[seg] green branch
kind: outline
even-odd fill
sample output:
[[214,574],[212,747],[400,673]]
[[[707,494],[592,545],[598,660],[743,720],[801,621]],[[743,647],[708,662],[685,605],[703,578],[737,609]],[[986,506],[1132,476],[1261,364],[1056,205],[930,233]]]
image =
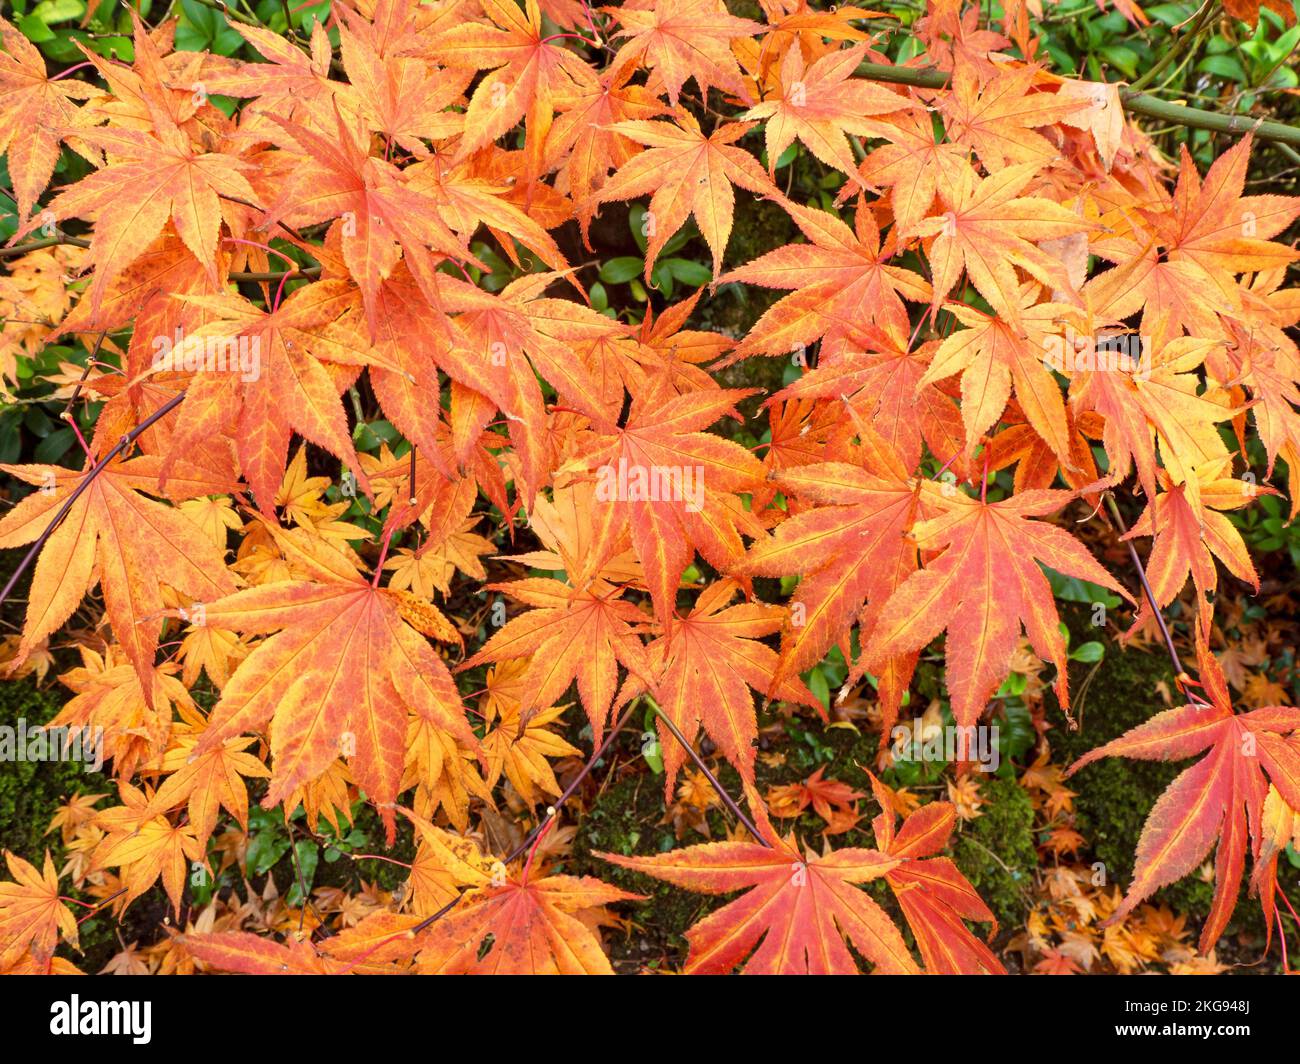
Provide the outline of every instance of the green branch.
[[[1277,122],[1204,110],[1162,100],[1150,95],[1121,86],[1119,91],[1123,107],[1128,112],[1191,128],[1235,135],[1253,134],[1258,138],[1300,148],[1300,129]],[[950,75],[937,69],[893,66],[864,62],[857,67],[856,74],[868,80],[933,89],[948,87]]]

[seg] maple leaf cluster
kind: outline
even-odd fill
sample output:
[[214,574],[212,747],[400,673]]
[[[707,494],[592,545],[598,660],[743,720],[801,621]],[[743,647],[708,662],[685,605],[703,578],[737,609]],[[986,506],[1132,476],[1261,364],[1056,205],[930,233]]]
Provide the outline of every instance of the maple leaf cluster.
[[[566,847],[554,808],[523,841],[483,827],[502,795],[530,814],[573,793],[554,765],[594,759],[639,705],[654,707],[666,793],[700,783],[700,745],[733,767],[745,790],[753,835],[608,862],[703,894],[739,894],[690,928],[686,971],[986,973],[1004,966],[968,925],[997,923],[945,850],[971,787],[898,817],[891,790],[872,776],[872,798],[818,775],[777,795],[782,816],[813,806],[840,832],[873,800],[875,846],[812,849],[773,828],[755,786],[760,703],[827,709],[800,677],[837,647],[850,665],[846,691],[870,675],[885,735],[898,719],[922,652],[942,635],[947,695],[958,727],[978,727],[1024,643],[1053,670],[1056,704],[1070,714],[1067,649],[1046,569],[1137,601],[1062,515],[1085,518],[1118,488],[1141,493],[1143,510],[1124,538],[1152,541],[1135,631],[1190,588],[1203,692],[1088,755],[1198,760],[1151,810],[1129,892],[1106,910],[1117,921],[1217,849],[1217,898],[1199,945],[1209,952],[1231,917],[1247,864],[1272,929],[1277,858],[1300,819],[1300,711],[1273,705],[1237,713],[1210,647],[1220,569],[1257,588],[1256,568],[1227,513],[1245,508],[1300,457],[1300,303],[1285,276],[1300,254],[1276,239],[1300,214],[1300,199],[1244,193],[1251,136],[1226,149],[1202,176],[1186,151],[1170,164],[1122,110],[1119,90],[1051,74],[1017,4],[999,32],[953,3],[933,3],[915,30],[922,66],[944,72],[943,87],[887,83],[857,73],[885,59],[869,11],[762,0],[763,22],[733,16],[720,0],[638,0],[597,10],[565,0],[350,0],[302,40],[232,21],[258,62],[174,49],[175,23],[136,23],[130,64],[87,53],[82,77],[53,77],[24,35],[0,18],[0,123],[24,239],[53,231],[68,241],[9,260],[0,303],[47,327],[4,328],[0,373],[16,384],[16,359],[66,336],[115,360],[65,369],[59,394],[102,404],[79,466],[3,465],[27,492],[0,521],[0,549],[40,544],[11,673],[44,654],[98,588],[106,627],[63,680],[75,694],[52,723],[102,732],[118,804],[78,799],[60,813],[74,882],[118,914],[160,880],[178,919],[190,870],[239,863],[222,811],[247,833],[251,781],[264,807],[338,827],[360,795],[378,812],[389,845],[409,825],[418,848],[405,891],[280,942],[215,909],[170,936],[154,970],[609,973],[599,928],[632,892],[554,870]],[[597,251],[599,217],[647,199],[643,281],[690,218],[707,251],[712,284],[630,320],[595,309],[579,253]],[[78,940],[53,867],[12,855],[0,896],[0,970],[58,970],[57,942]],[[739,195],[771,202],[798,230],[793,242],[726,268]],[[718,284],[781,292],[742,337],[692,326]],[[795,144],[836,179],[836,202],[798,203],[775,182],[776,161]],[[721,369],[761,357],[794,361],[793,383],[769,393],[721,385]],[[366,389],[404,447],[358,450],[358,389]],[[590,751],[560,734],[571,691],[587,720]],[[87,176],[49,189],[63,146],[80,157]],[[485,240],[510,262],[515,279],[490,285]],[[1267,468],[1243,478],[1246,433],[1262,443]],[[751,448],[721,430],[731,420],[764,438]],[[862,884],[886,885],[902,927]],[[457,674],[483,669],[485,690],[469,696]],[[346,494],[316,472],[337,461]]]

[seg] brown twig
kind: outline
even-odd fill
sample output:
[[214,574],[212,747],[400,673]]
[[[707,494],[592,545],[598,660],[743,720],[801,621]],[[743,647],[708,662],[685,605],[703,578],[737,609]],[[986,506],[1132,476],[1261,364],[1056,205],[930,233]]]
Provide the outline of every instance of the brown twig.
[[137,437],[181,403],[186,393],[180,392],[128,433],[98,462],[94,465],[65,501],[52,520],[29,549],[0,592],[0,606],[5,602],[19,580],[81,495],[110,462],[130,448]]

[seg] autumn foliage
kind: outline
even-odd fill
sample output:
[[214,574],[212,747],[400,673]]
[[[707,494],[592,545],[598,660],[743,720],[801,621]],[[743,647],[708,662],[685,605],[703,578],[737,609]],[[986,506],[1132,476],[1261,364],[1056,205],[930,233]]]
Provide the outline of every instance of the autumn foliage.
[[[10,574],[33,543],[20,631],[4,646],[9,682],[57,667],[69,696],[52,724],[101,739],[106,779],[56,818],[69,861],[12,852],[0,891],[0,971],[72,971],[86,913],[122,918],[160,885],[171,921],[157,936],[168,972],[611,972],[608,945],[638,892],[619,871],[722,899],[687,929],[686,973],[1003,973],[996,917],[952,854],[971,759],[954,758],[945,802],[889,785],[891,732],[923,710],[914,680],[923,656],[940,662],[950,727],[974,732],[995,722],[998,692],[1028,654],[1046,674],[1054,726],[1077,727],[1055,578],[1113,594],[1112,634],[1156,646],[1170,604],[1181,603],[1183,657],[1173,691],[1131,691],[1149,719],[1068,769],[1109,757],[1190,762],[1150,810],[1112,923],[1213,859],[1214,898],[1197,946],[1212,952],[1247,890],[1273,939],[1290,906],[1277,883],[1279,857],[1300,833],[1300,709],[1236,703],[1212,648],[1225,581],[1260,584],[1234,516],[1269,494],[1300,507],[1300,365],[1295,250],[1277,238],[1300,216],[1300,199],[1245,191],[1254,138],[1225,139],[1209,170],[1160,152],[1115,87],[1054,75],[1018,2],[993,22],[953,0],[931,0],[901,79],[879,76],[889,19],[865,9],[762,0],[753,19],[718,0],[641,0],[595,9],[567,0],[341,0],[303,36],[231,19],[250,59],[176,49],[176,21],[135,21],[131,63],[94,53],[58,76],[18,27],[0,18],[0,134],[19,218],[0,280],[7,316],[0,362],[8,387],[46,344],[75,344],[82,356],[48,377],[79,441],[66,461],[5,464],[10,500],[0,527]],[[297,897],[264,920],[193,890],[246,860],[251,818],[261,807],[299,838],[342,838],[362,812],[377,825],[360,865],[411,845],[396,891]],[[565,869],[570,844],[617,749],[645,723],[650,777],[682,846],[596,855],[605,877]],[[763,792],[759,732],[774,715],[882,734],[859,791],[830,770]],[[745,262],[727,256],[743,202],[788,216],[792,239]],[[644,263],[619,280],[597,282],[608,234],[638,204]],[[732,285],[766,308],[741,336],[711,325],[705,310]],[[664,298],[661,266],[689,235],[701,250],[691,286]],[[815,198],[780,179],[777,162],[795,152],[828,178]],[[831,654],[848,670],[824,699],[808,677]]]

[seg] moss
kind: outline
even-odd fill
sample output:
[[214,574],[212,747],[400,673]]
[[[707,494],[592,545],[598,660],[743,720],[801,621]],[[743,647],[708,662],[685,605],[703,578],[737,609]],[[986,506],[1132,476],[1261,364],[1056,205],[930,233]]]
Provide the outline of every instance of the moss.
[[[92,778],[102,783],[102,778],[87,773],[81,762],[37,761],[0,761],[0,845],[39,865],[45,848],[50,848],[57,858],[61,853],[61,844],[57,834],[43,834],[58,807],[71,795],[86,789]],[[49,690],[40,688],[30,679],[0,683],[0,725],[17,728],[19,720],[25,720],[28,729],[47,722],[62,708],[59,698]]]
[[[1143,761],[1125,758],[1106,758],[1084,768],[1066,784],[1077,793],[1074,803],[1080,832],[1089,840],[1095,859],[1103,864],[1108,881],[1126,889],[1131,880],[1136,849],[1145,822],[1155,802],[1176,776],[1197,759],[1177,762]],[[1165,708],[1155,689],[1162,681],[1173,691],[1173,671],[1167,658],[1158,648],[1149,652],[1124,649],[1106,639],[1106,654],[1091,682],[1085,685],[1090,666],[1072,666],[1071,675],[1075,715],[1081,719],[1081,730],[1070,732],[1058,710],[1053,713],[1057,727],[1050,735],[1055,757],[1070,765],[1087,752],[1115,738]],[[1151,899],[1199,922],[1208,914],[1215,886],[1194,873],[1158,891]],[[1263,943],[1264,927],[1258,902],[1247,895],[1248,874],[1244,879],[1234,915],[1226,934],[1246,933]],[[1071,630],[1072,644],[1099,637],[1086,623],[1087,611],[1067,608],[1061,612]],[[1279,879],[1283,889],[1294,897],[1300,873],[1284,859],[1279,864]]]
[[[44,834],[57,810],[71,795],[88,791],[112,791],[112,786],[100,775],[86,772],[82,762],[35,761],[0,761],[0,846],[41,868],[46,849],[50,850],[56,869],[62,866],[64,850],[59,832]],[[56,691],[39,687],[30,679],[0,682],[0,726],[17,727],[21,718],[29,729],[47,722],[55,716],[63,704]],[[117,947],[111,918],[92,918],[79,928],[81,954],[62,944],[58,952],[84,970],[97,971]]]
[[[1080,731],[1069,731],[1057,710],[1060,727],[1050,735],[1055,755],[1068,764],[1146,720],[1164,707],[1157,693],[1157,683],[1173,689],[1173,670],[1163,653],[1123,649],[1112,640],[1105,640],[1106,654],[1089,683],[1090,666],[1072,666],[1071,674],[1075,716],[1081,721]],[[1095,859],[1103,864],[1108,881],[1126,887],[1131,879],[1138,839],[1151,807],[1186,764],[1108,757],[1081,770],[1067,785],[1078,794],[1074,804],[1079,829],[1090,842]],[[1196,877],[1188,877],[1159,891],[1155,900],[1198,918],[1207,914],[1214,889]],[[1087,625],[1087,610],[1066,607],[1061,613],[1071,631],[1072,645],[1097,637],[1096,630]]]
[[1022,926],[1028,910],[1027,893],[1031,887],[1038,859],[1033,834],[1034,811],[1029,795],[1015,780],[996,778],[981,781],[981,792],[987,802],[979,817],[965,825],[953,844],[953,860],[993,912],[1002,928],[1007,929]]
[[[733,228],[724,256],[725,268],[733,268],[749,262],[800,237],[789,217],[777,204],[745,194],[737,195]],[[746,334],[763,312],[787,292],[751,285],[728,284],[720,288],[697,309],[694,321],[701,328],[717,330],[736,337]],[[780,360],[756,359],[749,362],[773,361],[778,366],[775,385],[779,389],[784,363]],[[701,261],[707,261],[707,250],[702,250]],[[727,384],[724,373],[721,383]]]
[[564,870],[572,874],[597,876],[625,890],[647,896],[646,901],[627,906],[627,914],[640,930],[636,936],[606,937],[615,966],[630,970],[662,959],[675,968],[684,962],[687,949],[684,930],[726,899],[697,894],[603,861],[595,853],[649,856],[677,847],[671,826],[659,825],[665,811],[661,776],[639,773],[627,775],[603,789],[595,803],[581,818],[571,857]]

